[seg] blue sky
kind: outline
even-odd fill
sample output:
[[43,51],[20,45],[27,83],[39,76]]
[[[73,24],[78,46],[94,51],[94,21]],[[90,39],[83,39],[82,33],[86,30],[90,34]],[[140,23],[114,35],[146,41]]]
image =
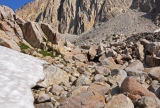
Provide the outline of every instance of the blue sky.
[[0,0],[0,5],[5,5],[11,8],[15,11],[17,9],[21,7],[26,3],[33,1],[35,0]]

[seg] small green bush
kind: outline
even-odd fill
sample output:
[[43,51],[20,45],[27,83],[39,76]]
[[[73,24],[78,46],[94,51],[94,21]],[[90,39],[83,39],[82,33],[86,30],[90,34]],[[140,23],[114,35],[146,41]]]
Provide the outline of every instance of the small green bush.
[[47,42],[47,39],[43,37],[43,42]]
[[52,52],[48,52],[43,50],[41,50],[38,52],[44,56],[44,57],[47,56],[53,57],[53,56]]
[[22,51],[26,49],[30,48],[30,47],[21,42],[19,44],[20,48]]

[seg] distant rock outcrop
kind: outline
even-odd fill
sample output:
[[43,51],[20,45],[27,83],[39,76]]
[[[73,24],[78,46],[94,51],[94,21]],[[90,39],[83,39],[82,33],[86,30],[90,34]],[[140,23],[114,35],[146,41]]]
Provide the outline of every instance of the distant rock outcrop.
[[19,49],[17,42],[18,44],[19,39],[22,38],[22,32],[19,26],[16,22],[15,14],[12,9],[11,9],[8,7],[4,6],[0,6],[0,45],[5,46],[9,48],[11,48],[15,50],[20,51],[20,47]]
[[158,0],[133,0],[133,3],[131,8],[134,9],[139,9],[141,11],[146,12],[151,15],[152,20],[154,21],[156,25],[160,25],[160,13],[159,15],[160,11],[160,7],[159,9],[160,5],[160,1]]

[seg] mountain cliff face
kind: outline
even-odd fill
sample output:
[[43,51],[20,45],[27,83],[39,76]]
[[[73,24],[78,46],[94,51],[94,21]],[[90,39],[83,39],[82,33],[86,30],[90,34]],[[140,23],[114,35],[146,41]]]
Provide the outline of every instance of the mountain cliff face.
[[22,8],[17,10],[16,14],[26,20],[36,21],[38,22],[43,21],[41,22],[49,23],[53,28],[61,33],[79,34],[89,29],[94,26],[97,22],[105,22],[125,12],[132,4],[132,0],[44,0],[36,0],[32,2],[23,6]]

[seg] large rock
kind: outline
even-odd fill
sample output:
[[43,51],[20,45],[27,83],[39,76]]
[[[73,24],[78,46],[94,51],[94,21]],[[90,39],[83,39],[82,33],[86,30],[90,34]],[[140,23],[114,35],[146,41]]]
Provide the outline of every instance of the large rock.
[[21,39],[23,39],[23,36],[22,31],[19,25],[17,24],[15,20],[11,20],[11,18],[9,19],[4,19],[1,21],[0,19],[0,29],[4,31],[5,31],[6,35],[7,35],[13,39],[13,40],[17,42]]
[[52,88],[50,90],[50,91],[53,95],[57,95],[57,96],[62,92],[64,91],[63,87],[60,86],[56,84],[52,85]]
[[139,59],[142,61],[144,60],[144,55],[145,57],[144,52],[144,46],[139,42],[136,43],[137,47],[137,52],[136,52]]
[[160,83],[156,84],[152,83],[154,84],[152,84],[148,87],[148,91],[149,90],[152,92],[160,99]]
[[149,76],[156,80],[158,80],[160,83],[160,67],[153,67],[149,72]]
[[108,49],[107,51],[106,49],[106,57],[114,57],[118,54],[112,49]]
[[88,89],[89,90],[95,91],[102,95],[104,95],[108,94],[111,90],[110,85],[106,83],[100,82],[96,82],[92,84],[91,84]]
[[82,74],[84,74],[86,71],[86,67],[82,66],[81,66],[77,68],[77,71]]
[[143,97],[139,99],[137,103],[138,103],[138,107],[139,107],[142,108],[140,107],[147,108],[159,108],[160,106],[160,100],[157,98],[147,96],[143,96]]
[[160,42],[150,42],[152,43],[148,43],[145,47],[145,50],[151,54],[157,54],[157,53],[160,49]]
[[41,44],[43,41],[44,34],[43,33],[41,29],[39,24],[35,22],[27,22],[22,26],[22,30],[23,32],[24,38],[32,47],[37,48],[41,48]]
[[44,33],[47,37],[48,41],[52,42],[53,44],[57,44],[58,42],[59,40],[60,42],[60,35],[54,30],[53,29],[49,24],[45,24],[43,23],[42,22],[41,27]]
[[113,66],[116,67],[116,64],[113,58],[111,57],[107,58],[106,58],[102,60],[100,60],[100,63],[103,65]]
[[88,86],[79,86],[75,87],[72,91],[72,96],[75,96],[82,92],[87,90],[88,88]]
[[101,95],[95,91],[87,90],[88,91],[84,91],[77,95],[69,98],[67,99],[63,102],[61,104],[58,108],[103,108],[105,105],[105,100],[103,96],[104,95]]
[[52,65],[51,65],[44,70],[45,74],[45,78],[43,82],[37,84],[40,86],[46,87],[50,85],[56,84],[60,84],[61,82],[64,83],[68,83],[69,81],[69,74],[68,76],[67,72],[64,71],[59,68]]
[[40,94],[37,100],[40,104],[41,103],[45,102],[50,101],[50,97],[46,94]]
[[88,60],[86,56],[87,55],[80,53],[82,54],[77,54],[73,56],[73,58],[75,61],[88,62]]
[[64,33],[79,34],[87,30],[92,27],[92,26],[98,22],[104,22],[117,16],[121,14],[127,10],[131,6],[132,2],[132,0],[107,0],[94,0],[96,1],[88,0],[82,0],[84,1],[78,0],[59,0],[61,1],[46,0],[45,2],[42,0],[36,0],[23,6],[22,8],[17,10],[16,13],[18,15],[24,19],[28,19],[32,21],[41,21],[50,24],[55,30],[61,32],[59,33]]
[[115,75],[119,75],[123,77],[124,79],[128,76],[127,75],[126,71],[119,69],[115,69],[111,71],[111,75],[114,76]]
[[[125,78],[121,75],[120,74],[118,75],[119,74],[112,76],[108,77],[108,83],[113,87],[111,88],[118,86],[119,88],[121,84]],[[112,90],[113,90],[113,89],[112,88]]]
[[142,70],[140,71],[144,70],[144,67],[141,61],[137,60],[135,61],[130,64],[129,65],[127,68],[124,69],[127,71],[136,70],[134,71],[138,70]]
[[100,74],[96,74],[93,79],[93,81],[97,82],[101,82],[105,80],[105,79],[104,75]]
[[150,66],[160,66],[160,57],[153,56],[147,55],[146,58],[146,63]]
[[148,96],[157,97],[152,93],[148,90],[148,89],[144,87],[139,83],[137,81],[130,77],[128,77],[122,82],[121,87],[121,92],[123,93],[127,92],[129,97],[133,100],[141,98],[143,96]]
[[0,8],[0,15],[1,13],[0,19],[9,19],[14,20],[13,14],[14,15],[15,14],[13,10],[10,8],[6,6],[1,5]]
[[4,39],[0,38],[0,45],[8,48],[10,48],[12,47],[8,44],[10,43],[7,43]]
[[[0,30],[0,35],[3,37],[0,37],[0,45],[2,46],[6,46],[4,47],[10,48],[17,51],[20,51],[20,48],[18,44],[16,43],[18,42],[13,41],[12,38],[5,34],[5,32]],[[7,38],[6,39],[6,37],[7,37]]]
[[129,98],[122,94],[118,94],[120,95],[114,96],[112,98],[107,104],[105,108],[134,108],[134,106],[132,102]]
[[95,46],[91,46],[89,50],[90,61],[91,59],[92,61],[95,57],[97,53],[97,48],[99,47]]
[[81,54],[83,52],[81,51],[82,49],[77,46],[78,47],[75,47],[72,51],[73,54]]
[[8,44],[14,43],[15,45],[13,46],[18,46],[19,40],[20,42],[22,38],[23,39],[22,31],[21,30],[19,26],[13,21],[11,21],[11,18],[10,20],[6,20],[0,21],[0,27],[1,31],[0,29],[1,38],[2,38],[7,41],[8,41]]
[[46,102],[48,103],[43,103],[37,104],[36,103],[35,108],[54,108],[52,103],[50,102]]
[[91,84],[91,80],[86,76],[82,74],[80,77],[79,75],[79,77],[76,81],[76,86],[79,86]]
[[95,67],[95,71],[97,74],[101,74],[107,76],[111,74],[111,71],[107,68],[103,66],[97,66]]
[[129,66],[125,68],[125,72],[126,71],[128,76],[140,77],[138,78],[140,78],[143,83],[147,77],[148,79],[148,74],[144,72],[143,73],[144,68],[143,64],[141,64],[143,63],[138,60],[137,60],[135,61],[130,64],[129,65]]
[[19,41],[21,41],[23,39],[23,35],[20,27],[16,22],[15,13],[14,14],[13,10],[6,6],[1,5],[0,8],[0,34],[1,40],[0,44],[3,46],[5,46],[12,49],[19,51],[20,51],[19,45],[18,47]]

